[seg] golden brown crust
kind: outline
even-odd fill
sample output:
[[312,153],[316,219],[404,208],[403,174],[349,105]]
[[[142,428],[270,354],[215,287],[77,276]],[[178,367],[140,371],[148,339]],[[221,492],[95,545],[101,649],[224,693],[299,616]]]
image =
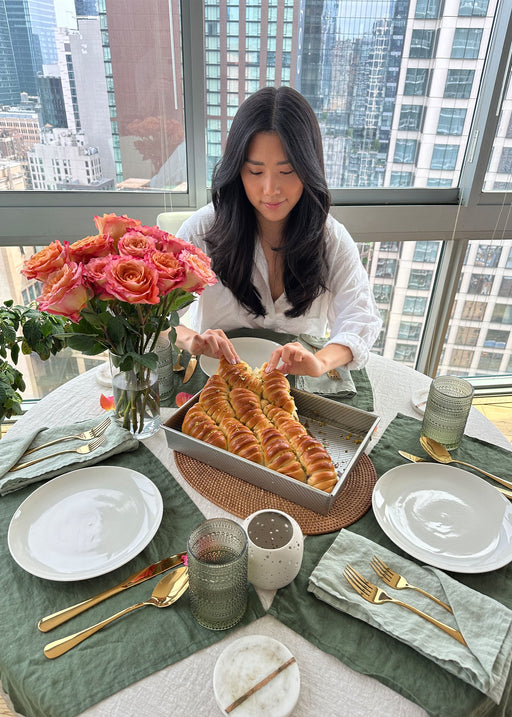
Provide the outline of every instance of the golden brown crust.
[[229,416],[233,416],[234,412],[229,401],[229,386],[221,376],[214,374],[208,380],[201,392],[199,402],[211,418],[218,424],[221,422],[222,418]]
[[264,464],[262,447],[250,429],[245,426],[237,419],[228,417],[223,419],[221,423],[221,428],[227,439],[227,447],[229,451],[241,457],[259,464]]
[[290,388],[289,383],[285,375],[280,371],[276,370],[266,373],[265,368],[265,363],[260,372],[262,383],[262,394],[264,402],[281,408],[296,418],[297,414],[295,403],[290,393]]
[[198,402],[189,409],[186,414],[182,424],[182,431],[186,434],[222,449],[227,449],[227,441],[225,435],[219,427],[206,413],[203,407]]
[[258,395],[261,395],[262,386],[260,378],[253,372],[251,368],[246,362],[242,362],[235,364],[229,364],[223,356],[219,361],[217,370],[217,374],[221,376],[226,381],[230,388],[240,387],[249,389]]

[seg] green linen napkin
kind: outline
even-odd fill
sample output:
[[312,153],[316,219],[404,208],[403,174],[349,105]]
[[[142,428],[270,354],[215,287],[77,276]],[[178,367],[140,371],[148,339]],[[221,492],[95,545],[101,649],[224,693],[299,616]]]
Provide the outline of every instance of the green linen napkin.
[[[341,531],[310,576],[308,590],[318,598],[338,609],[366,622],[405,643],[489,696],[497,704],[501,699],[512,660],[512,611],[496,601],[461,584],[441,571],[407,560],[363,537],[348,531]],[[443,622],[461,631],[467,643],[467,648],[425,620],[402,607],[394,605],[372,605],[359,596],[343,576],[343,569],[348,564],[391,596],[410,604]],[[370,567],[370,562],[375,554],[390,567],[406,577],[409,582],[440,598],[452,607],[454,615],[419,593],[410,590],[398,593],[382,583]]]
[[[160,527],[148,546],[126,565],[104,575],[89,580],[61,582],[40,579],[24,571],[10,556],[7,544],[8,525],[18,506],[32,492],[30,487],[5,496],[0,503],[0,595],[0,623],[2,627],[2,648],[0,652],[0,681],[17,711],[31,717],[74,717],[98,702],[153,673],[223,639],[238,627],[224,631],[211,631],[199,625],[191,615],[188,593],[168,609],[142,608],[108,626],[68,653],[54,660],[48,660],[42,652],[45,644],[85,628],[149,597],[161,575],[135,586],[108,599],[48,633],[41,633],[36,626],[41,617],[89,598],[119,583],[133,573],[161,559],[186,549],[188,535],[205,517],[160,461],[141,443],[136,451],[116,455],[102,462],[101,466],[120,466],[137,470],[154,482],[162,496],[164,510]],[[264,611],[254,590],[250,587],[247,611],[240,625],[246,625],[263,616]],[[173,710],[170,702],[162,714],[172,714]]]
[[[339,380],[330,378],[327,373],[323,374],[319,377],[301,376],[297,376],[295,384],[297,388],[309,392],[332,398],[336,396],[341,397],[352,397],[357,393],[355,385],[350,372],[344,365],[336,369],[340,377]],[[297,337],[300,343],[311,351],[315,348],[320,349],[326,344],[327,340],[306,334],[302,334]]]
[[23,469],[13,472],[8,472],[15,464],[55,453],[62,450],[75,448],[88,442],[78,439],[68,440],[48,447],[22,458],[25,451],[64,436],[76,435],[99,424],[104,416],[51,428],[36,429],[20,437],[9,438],[9,432],[6,437],[0,441],[0,496],[19,489],[32,483],[45,480],[81,467],[91,466],[113,455],[123,452],[135,450],[140,443],[129,431],[121,427],[113,419],[104,434],[106,441],[92,452],[87,454],[67,453],[42,461]]

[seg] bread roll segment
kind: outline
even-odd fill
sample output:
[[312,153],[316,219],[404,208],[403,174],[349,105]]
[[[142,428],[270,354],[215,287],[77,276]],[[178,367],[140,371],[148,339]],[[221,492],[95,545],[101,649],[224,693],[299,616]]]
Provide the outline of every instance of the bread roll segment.
[[198,403],[191,407],[185,416],[182,427],[184,433],[231,452],[328,493],[332,491],[337,481],[336,470],[328,453],[322,443],[308,433],[299,420],[287,377],[280,371],[265,372],[265,365],[254,372],[245,361],[233,366],[221,358],[216,374],[210,377],[201,392]]

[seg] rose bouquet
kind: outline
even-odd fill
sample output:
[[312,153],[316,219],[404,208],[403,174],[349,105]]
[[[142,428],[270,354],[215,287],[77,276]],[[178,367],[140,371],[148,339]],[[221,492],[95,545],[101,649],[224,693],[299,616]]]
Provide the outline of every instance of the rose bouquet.
[[43,282],[41,295],[37,301],[39,310],[65,317],[70,321],[64,338],[67,345],[88,355],[96,355],[108,349],[114,366],[132,377],[116,397],[116,413],[134,433],[140,433],[144,426],[144,416],[158,398],[147,385],[151,372],[156,370],[158,358],[154,350],[161,331],[169,329],[170,340],[174,345],[179,317],[177,312],[192,302],[206,287],[217,282],[208,257],[193,245],[155,227],[144,226],[136,219],[111,214],[93,217],[99,234],[71,243],[57,240],[25,261],[22,273],[28,278]]

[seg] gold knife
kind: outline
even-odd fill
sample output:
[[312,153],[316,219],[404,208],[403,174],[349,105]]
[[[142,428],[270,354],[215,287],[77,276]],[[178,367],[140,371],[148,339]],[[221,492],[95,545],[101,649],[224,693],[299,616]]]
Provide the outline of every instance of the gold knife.
[[[410,461],[415,462],[428,462],[428,459],[422,458],[401,450],[397,452],[403,457]],[[496,486],[492,486],[501,493],[509,498],[512,498],[512,491],[502,488]]]
[[121,583],[93,597],[43,618],[38,622],[38,628],[43,632],[49,631],[106,599],[120,592],[181,564],[187,552],[181,552],[146,567],[130,576]]
[[189,381],[193,374],[195,370],[197,363],[197,358],[195,355],[191,355],[191,357],[188,363],[183,380],[183,384],[187,383]]

